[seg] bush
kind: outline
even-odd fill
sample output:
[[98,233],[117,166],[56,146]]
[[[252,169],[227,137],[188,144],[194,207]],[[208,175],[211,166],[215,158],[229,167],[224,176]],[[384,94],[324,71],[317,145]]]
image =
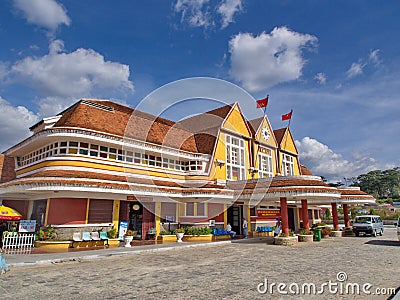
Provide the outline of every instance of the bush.
[[42,241],[49,240],[53,240],[57,238],[57,236],[55,232],[55,228],[50,225],[49,225],[41,228],[37,237],[38,240]]
[[303,229],[300,231],[300,235],[311,235],[312,233],[306,230],[307,229]]
[[330,235],[332,231],[332,229],[328,227],[326,227],[321,230],[321,235],[323,236]]
[[112,239],[116,238],[118,237],[118,233],[117,229],[114,228],[110,230],[107,232],[108,237]]
[[160,235],[172,235],[172,233],[168,231],[162,231],[161,230]]

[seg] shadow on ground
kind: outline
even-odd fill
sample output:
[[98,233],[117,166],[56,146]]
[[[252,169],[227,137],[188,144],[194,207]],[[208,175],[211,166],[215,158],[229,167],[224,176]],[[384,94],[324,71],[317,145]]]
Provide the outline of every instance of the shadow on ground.
[[371,240],[365,243],[366,244],[382,246],[396,246],[400,247],[400,241],[392,240]]

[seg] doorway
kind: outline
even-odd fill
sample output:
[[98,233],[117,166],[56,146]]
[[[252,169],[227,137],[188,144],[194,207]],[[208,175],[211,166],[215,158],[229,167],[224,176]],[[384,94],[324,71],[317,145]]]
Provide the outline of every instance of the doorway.
[[288,210],[288,218],[289,228],[291,231],[295,231],[296,230],[295,225],[295,214],[294,212],[295,208],[293,208],[289,207]]
[[128,229],[132,230],[137,232],[137,237],[141,239],[142,234],[142,230],[143,212],[143,207],[141,203],[139,202],[130,202],[129,205],[129,224]]
[[227,211],[227,222],[232,226],[232,230],[236,232],[238,234],[242,234],[241,222],[242,214],[242,210],[243,206],[242,206],[232,205],[234,206],[230,206]]

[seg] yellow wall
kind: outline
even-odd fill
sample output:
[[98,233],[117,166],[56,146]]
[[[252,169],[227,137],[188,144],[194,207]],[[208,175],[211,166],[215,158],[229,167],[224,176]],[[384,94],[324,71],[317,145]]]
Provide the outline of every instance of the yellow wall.
[[223,124],[223,128],[227,129],[234,132],[250,137],[250,133],[245,120],[239,109],[237,104],[235,104],[231,112],[227,117],[227,118]]

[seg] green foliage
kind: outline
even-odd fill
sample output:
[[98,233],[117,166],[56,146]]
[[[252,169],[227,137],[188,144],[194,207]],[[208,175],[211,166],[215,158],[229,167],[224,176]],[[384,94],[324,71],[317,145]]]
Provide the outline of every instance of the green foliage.
[[321,230],[321,235],[323,236],[330,235],[332,231],[332,229],[330,227],[326,227]]
[[178,228],[173,231],[175,233],[173,234],[180,233],[185,233],[185,229],[183,228]]
[[206,227],[200,227],[202,228],[196,227],[185,227],[184,230],[185,234],[188,235],[207,235],[212,233],[212,228]]
[[132,230],[127,230],[127,233],[126,231],[125,236],[136,236],[137,234],[137,232]]
[[172,233],[168,231],[162,231],[161,230],[160,235],[172,235]]
[[117,238],[118,236],[118,232],[116,228],[113,228],[107,232],[108,237],[112,239]]
[[354,183],[355,186],[359,186],[365,192],[372,195],[376,198],[385,199],[390,199],[388,198],[396,199],[400,198],[399,192],[400,184],[400,167],[395,168],[382,171],[380,170],[375,170],[370,172],[366,174],[359,175]]
[[370,208],[369,213],[371,215],[375,215],[376,213],[374,209],[375,208]]
[[57,238],[57,236],[55,232],[55,228],[50,225],[42,227],[41,226],[39,233],[37,237],[38,240],[42,241],[49,240],[53,240]]
[[301,229],[303,230],[300,230],[300,235],[311,235],[313,234],[305,229]]

